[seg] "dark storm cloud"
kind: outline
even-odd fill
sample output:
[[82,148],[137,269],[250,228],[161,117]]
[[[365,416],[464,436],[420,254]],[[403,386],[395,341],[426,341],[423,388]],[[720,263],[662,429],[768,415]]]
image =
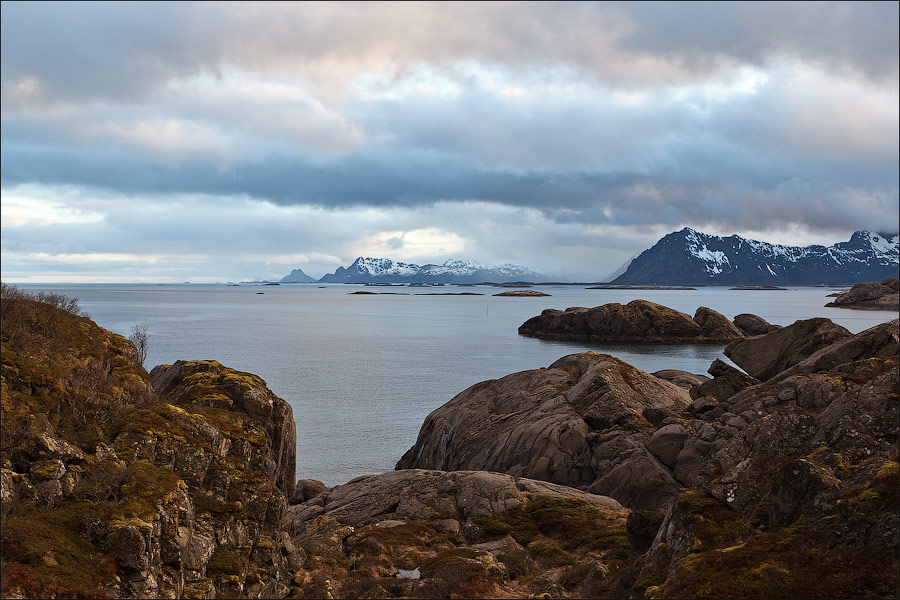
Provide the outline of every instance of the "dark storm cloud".
[[[896,214],[897,188],[868,189],[866,199],[853,199],[845,186],[833,191],[827,180],[790,179],[774,165],[739,173],[732,167],[740,162],[722,157],[728,149],[707,145],[683,149],[680,155],[699,164],[692,172],[650,175],[573,173],[562,174],[497,172],[480,170],[444,155],[427,158],[415,153],[408,155],[382,153],[347,157],[324,167],[285,157],[235,165],[224,171],[215,165],[194,163],[165,167],[144,162],[124,153],[73,153],[42,151],[9,151],[1,166],[5,186],[33,182],[107,188],[128,195],[164,198],[166,194],[204,194],[258,198],[284,205],[317,205],[327,207],[394,206],[415,207],[448,200],[478,200],[539,209],[558,222],[574,221],[628,225],[695,223],[759,229],[775,222],[805,222],[819,229],[876,228]],[[731,182],[720,182],[713,176],[729,167],[733,170]]]

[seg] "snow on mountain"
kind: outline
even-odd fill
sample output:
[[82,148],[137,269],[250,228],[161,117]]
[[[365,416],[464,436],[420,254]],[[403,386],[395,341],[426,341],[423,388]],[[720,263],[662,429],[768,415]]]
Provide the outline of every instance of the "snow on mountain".
[[439,265],[435,264],[420,265],[397,262],[384,258],[359,257],[347,268],[340,267],[332,274],[326,275],[318,281],[322,282],[365,283],[371,282],[386,283],[466,283],[528,281],[543,281],[549,278],[545,273],[535,271],[519,265],[507,264],[496,266],[487,266],[474,261],[451,259]]
[[898,274],[900,235],[856,231],[848,242],[842,242],[829,247],[814,245],[804,247],[775,244],[748,239],[737,236],[721,237],[686,228],[666,236],[631,262],[625,272],[613,281],[620,284],[743,284],[748,285],[779,284],[852,283],[860,281],[879,281],[886,277]]
[[422,268],[418,265],[405,263],[401,262],[394,262],[390,259],[380,258],[358,257],[348,269],[358,273],[370,275],[374,277],[387,276],[389,275],[394,276],[406,277],[414,275]]
[[451,259],[440,265],[431,264],[423,266],[421,272],[433,275],[470,275],[480,270],[490,269],[479,263],[472,261],[467,261]]

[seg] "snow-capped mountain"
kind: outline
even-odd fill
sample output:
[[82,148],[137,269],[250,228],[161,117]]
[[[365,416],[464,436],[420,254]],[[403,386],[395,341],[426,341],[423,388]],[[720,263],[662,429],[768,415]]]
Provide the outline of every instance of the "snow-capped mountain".
[[878,281],[898,274],[900,238],[896,233],[890,234],[856,231],[848,242],[842,242],[829,247],[815,245],[803,247],[775,244],[742,238],[736,235],[720,237],[686,228],[667,235],[632,261],[625,272],[611,283],[646,285],[734,284],[753,285],[794,284],[848,284],[863,281]]
[[340,267],[332,274],[323,276],[318,282],[329,283],[464,283],[530,281],[544,281],[548,279],[547,275],[518,265],[506,264],[498,266],[486,266],[473,261],[449,260],[440,265],[432,264],[420,265],[397,262],[383,258],[358,257],[348,268]]

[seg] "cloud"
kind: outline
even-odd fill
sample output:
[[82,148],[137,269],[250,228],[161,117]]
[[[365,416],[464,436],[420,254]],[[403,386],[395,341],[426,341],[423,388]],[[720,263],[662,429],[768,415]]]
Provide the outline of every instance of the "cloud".
[[420,3],[414,4],[334,3],[175,3],[71,4],[3,3],[2,60],[6,100],[12,101],[12,89],[28,81],[39,82],[40,95],[46,102],[94,98],[138,100],[172,82],[204,73],[215,76],[228,68],[306,79],[333,91],[362,74],[379,73],[389,81],[402,78],[423,63],[451,72],[462,63],[480,63],[524,71],[566,67],[614,85],[669,84],[706,77],[741,63],[764,65],[774,56],[793,56],[896,83],[898,22],[896,3],[677,3]]
[[2,3],[2,116],[0,176],[3,207],[4,276],[13,256],[43,257],[29,264],[52,264],[55,256],[81,256],[100,273],[101,256],[133,255],[128,242],[150,256],[190,255],[201,262],[173,266],[173,277],[187,278],[192,264],[209,277],[239,279],[232,269],[251,255],[274,274],[281,258],[305,256],[320,274],[359,254],[380,253],[416,261],[450,257],[504,260],[603,275],[625,260],[653,238],[684,225],[730,233],[791,231],[797,237],[844,239],[851,229],[879,229],[898,214],[898,19],[896,3],[678,3],[288,3],[66,4]]

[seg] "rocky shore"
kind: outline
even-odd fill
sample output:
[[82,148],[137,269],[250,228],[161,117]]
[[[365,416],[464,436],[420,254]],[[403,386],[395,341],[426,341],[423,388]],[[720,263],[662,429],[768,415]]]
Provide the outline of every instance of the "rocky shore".
[[863,310],[891,310],[896,311],[900,310],[900,279],[890,276],[879,283],[858,283],[849,290],[835,294],[835,300],[825,305],[827,307],[833,307]]
[[[778,328],[748,314],[727,323],[737,331],[725,352],[742,370],[715,360],[706,376],[670,370],[647,374],[611,356],[587,352],[564,357],[547,367],[476,384],[433,412],[394,472],[361,477],[331,489],[314,480],[295,481],[295,415],[259,378],[210,361],[181,361],[145,372],[130,341],[101,328],[58,297],[49,303],[4,289],[2,305],[2,437],[0,481],[3,597],[373,598],[392,597],[896,597],[898,590],[898,326],[896,320],[854,335],[822,318]],[[691,322],[709,338],[724,328],[719,314],[702,308]]]
[[725,351],[746,373],[717,360],[709,367],[713,378],[693,381],[691,375],[669,370],[653,377],[605,355],[589,353],[564,357],[546,369],[523,372],[473,386],[428,416],[415,445],[400,460],[398,468],[486,469],[551,480],[612,497],[630,511],[628,525],[634,551],[648,550],[635,564],[638,569],[632,590],[639,597],[694,597],[699,591],[717,597],[851,597],[863,594],[886,596],[897,593],[897,553],[900,524],[897,488],[898,394],[898,326],[896,320],[854,335],[825,319],[810,319],[765,334],[733,341]]

